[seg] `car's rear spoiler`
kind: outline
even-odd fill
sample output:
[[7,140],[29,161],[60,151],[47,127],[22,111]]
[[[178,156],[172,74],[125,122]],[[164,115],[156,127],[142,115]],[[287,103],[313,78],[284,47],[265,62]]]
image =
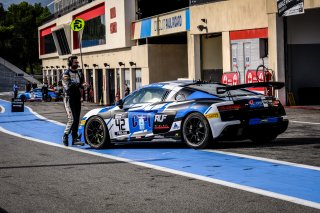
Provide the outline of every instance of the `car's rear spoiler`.
[[283,88],[285,84],[282,82],[259,82],[255,83],[242,84],[236,85],[227,85],[224,87],[217,87],[217,94],[221,94],[227,91],[239,89],[249,88],[260,87],[273,87],[275,89],[279,89]]

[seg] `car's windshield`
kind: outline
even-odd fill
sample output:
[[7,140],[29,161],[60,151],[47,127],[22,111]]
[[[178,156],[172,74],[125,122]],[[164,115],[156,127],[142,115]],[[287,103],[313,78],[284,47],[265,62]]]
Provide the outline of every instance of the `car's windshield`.
[[[210,94],[220,97],[224,97],[228,96],[228,93],[226,92],[217,94],[217,87],[222,87],[225,85],[219,84],[215,84],[211,83],[213,84],[198,84],[190,85],[187,87],[191,88],[209,93]],[[238,89],[236,90],[230,90],[230,95],[233,96],[243,96],[252,95],[256,95],[256,93],[243,89]]]

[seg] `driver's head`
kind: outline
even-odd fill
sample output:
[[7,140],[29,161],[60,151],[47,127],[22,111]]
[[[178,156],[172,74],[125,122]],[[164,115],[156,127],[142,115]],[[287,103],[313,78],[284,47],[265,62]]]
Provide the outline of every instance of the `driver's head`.
[[79,63],[77,59],[79,58],[76,56],[70,56],[68,59],[68,66],[72,68],[70,69],[74,69],[74,70],[78,68],[79,67],[78,64]]

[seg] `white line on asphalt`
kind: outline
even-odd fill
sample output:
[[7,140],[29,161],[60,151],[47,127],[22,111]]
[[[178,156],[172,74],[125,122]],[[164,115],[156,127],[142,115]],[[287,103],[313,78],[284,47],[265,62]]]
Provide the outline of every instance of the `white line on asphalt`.
[[267,158],[253,156],[242,154],[235,153],[231,152],[227,152],[214,150],[203,150],[203,151],[222,154],[233,156],[246,158],[256,160],[268,162],[279,164],[287,165],[289,166],[293,166],[301,168],[310,169],[320,171],[320,167],[313,166],[301,164],[294,163],[278,160],[271,159]]
[[[27,106],[24,106],[29,109],[29,111],[37,117],[44,120],[54,123],[61,126],[65,126],[66,125],[62,123],[54,120],[51,120],[41,115],[34,111],[33,110],[33,109]],[[0,105],[0,108],[4,110],[1,111],[1,113],[5,112],[5,108]],[[1,100],[6,102],[10,102],[9,103],[11,102],[6,100],[0,99]]]
[[26,106],[30,111],[32,113],[39,118],[45,120],[56,124],[62,126],[66,126],[66,125],[60,122],[53,120],[51,120],[39,114],[31,109],[30,107]]
[[135,165],[141,166],[157,170],[174,174],[192,178],[212,183],[233,188],[258,194],[294,203],[318,209],[320,209],[320,203],[313,202],[306,200],[301,199],[294,197],[288,196],[281,194],[268,191],[255,188],[241,185],[212,178],[206,177],[185,172],[175,170],[159,166],[149,164],[130,160],[125,158],[116,157],[111,155],[93,152],[77,148],[70,147],[66,147],[63,145],[57,144],[50,142],[29,137],[25,136],[12,132],[0,127],[0,131],[14,136],[44,144],[57,147],[71,150],[101,157],[115,160],[128,163]]
[[297,121],[293,121],[289,120],[289,122],[296,123],[306,124],[315,125],[320,125],[320,123],[307,122]]

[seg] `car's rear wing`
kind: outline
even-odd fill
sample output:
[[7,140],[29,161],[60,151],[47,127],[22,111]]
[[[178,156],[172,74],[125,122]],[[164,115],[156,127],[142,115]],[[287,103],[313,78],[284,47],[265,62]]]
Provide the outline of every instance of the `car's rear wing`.
[[227,91],[239,89],[249,88],[262,87],[273,87],[275,89],[279,89],[283,88],[285,84],[282,82],[257,82],[255,83],[242,84],[236,85],[227,85],[223,87],[217,87],[217,94],[222,94],[226,92]]

